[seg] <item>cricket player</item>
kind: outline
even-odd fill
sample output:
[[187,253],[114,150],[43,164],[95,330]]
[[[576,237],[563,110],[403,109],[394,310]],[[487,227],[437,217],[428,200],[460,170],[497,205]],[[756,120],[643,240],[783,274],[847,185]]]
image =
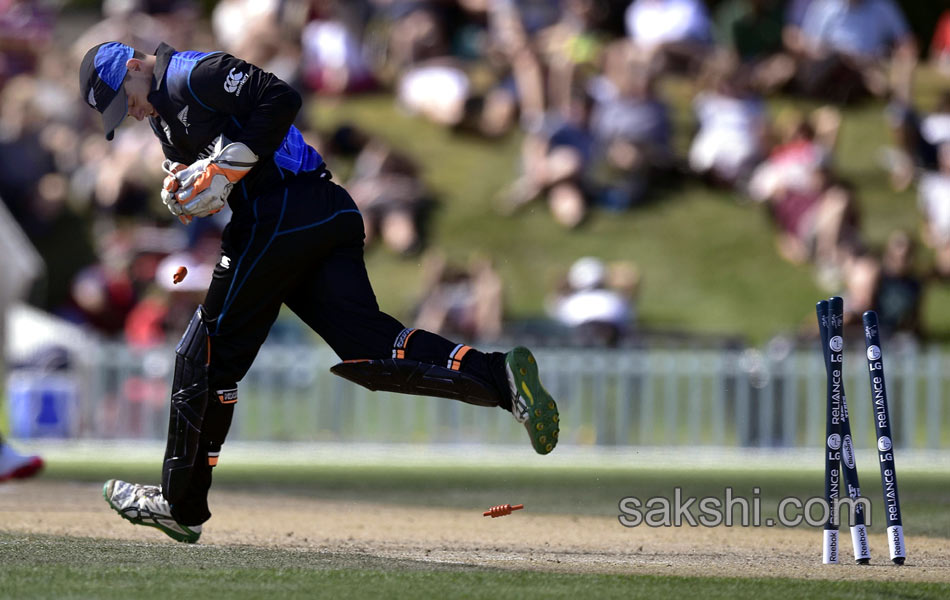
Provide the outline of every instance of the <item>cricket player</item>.
[[103,493],[110,506],[131,523],[156,527],[177,541],[196,543],[210,514],[207,498],[212,476],[239,397],[238,388],[284,303],[327,342],[343,361],[330,370],[369,389],[444,397],[510,411],[526,428],[535,451],[544,455],[555,448],[559,429],[557,405],[539,381],[537,362],[526,347],[488,354],[420,329],[408,328],[379,309],[363,260],[364,221],[349,194],[333,182],[321,156],[292,124],[301,106],[301,96],[279,78],[224,52],[178,51],[163,43],[150,56],[121,43],[109,42],[91,48],[80,67],[81,95],[87,103],[101,113],[107,140],[127,114],[140,121],[147,118],[165,153],[162,202],[184,223],[216,213],[227,203],[234,215],[222,234],[221,255],[203,305],[199,305],[177,347],[168,437],[160,487],[109,480]]

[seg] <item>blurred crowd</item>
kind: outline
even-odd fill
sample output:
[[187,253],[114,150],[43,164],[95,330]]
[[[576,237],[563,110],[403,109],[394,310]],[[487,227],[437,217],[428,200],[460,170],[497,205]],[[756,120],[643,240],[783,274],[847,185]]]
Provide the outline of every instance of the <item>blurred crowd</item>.
[[[921,47],[894,0],[649,0],[220,0],[205,19],[201,3],[190,0],[106,0],[94,15],[50,1],[0,0],[0,196],[48,262],[48,277],[33,301],[65,317],[139,346],[155,345],[178,335],[207,284],[227,211],[182,229],[157,201],[162,157],[147,123],[126,123],[107,144],[97,115],[78,98],[77,66],[85,51],[96,43],[117,39],[149,53],[163,40],[178,49],[222,49],[276,74],[310,98],[384,92],[405,110],[459,134],[493,140],[519,132],[523,136],[519,174],[495,197],[494,208],[505,216],[540,202],[565,229],[582,228],[591,211],[622,211],[676,192],[669,189],[689,178],[728,191],[767,214],[774,227],[777,252],[790,262],[813,265],[817,283],[831,293],[844,292],[854,313],[875,307],[888,328],[921,334],[920,307],[930,277],[950,278],[950,93],[935,107],[915,107],[911,86]],[[424,166],[356,125],[317,132],[301,110],[298,126],[329,162],[350,164],[343,182],[365,215],[368,242],[403,256],[425,253],[426,284],[415,313],[420,327],[489,341],[503,334],[503,284],[487,255],[461,267],[426,249],[426,221],[435,199],[424,184]],[[866,243],[857,188],[836,169],[836,144],[844,106],[874,98],[886,100],[885,125],[895,140],[880,156],[896,190],[918,185],[922,235],[894,230],[881,250]],[[585,344],[619,344],[634,331],[640,276],[636,265],[580,256],[551,294],[548,314]],[[665,93],[667,81],[690,87],[694,117],[690,131],[674,129],[673,109]],[[950,13],[940,21],[928,52],[940,69],[950,71]],[[780,95],[810,98],[814,111],[770,113],[766,99]],[[178,265],[190,266],[185,284],[173,285],[170,276]],[[934,258],[916,260],[918,237]]]

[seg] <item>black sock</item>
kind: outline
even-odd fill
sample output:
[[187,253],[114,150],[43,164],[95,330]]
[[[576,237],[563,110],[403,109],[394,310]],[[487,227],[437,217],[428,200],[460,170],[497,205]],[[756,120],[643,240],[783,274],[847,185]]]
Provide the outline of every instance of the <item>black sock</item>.
[[[499,407],[507,411],[511,411],[511,396],[505,368],[505,354],[499,352],[485,353],[472,348],[462,357],[460,369],[468,375],[478,378],[488,387],[496,391],[499,398]],[[433,333],[420,329],[413,331],[407,343],[406,358],[444,366],[448,364],[450,356],[459,344]]]

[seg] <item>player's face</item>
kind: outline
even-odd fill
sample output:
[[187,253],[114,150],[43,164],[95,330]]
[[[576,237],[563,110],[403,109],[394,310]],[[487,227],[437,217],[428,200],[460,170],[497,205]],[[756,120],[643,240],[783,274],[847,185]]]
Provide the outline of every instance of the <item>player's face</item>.
[[152,80],[151,75],[143,72],[130,69],[124,83],[124,88],[127,96],[128,104],[128,115],[141,122],[146,117],[154,117],[159,116],[157,112],[147,99],[150,89]]

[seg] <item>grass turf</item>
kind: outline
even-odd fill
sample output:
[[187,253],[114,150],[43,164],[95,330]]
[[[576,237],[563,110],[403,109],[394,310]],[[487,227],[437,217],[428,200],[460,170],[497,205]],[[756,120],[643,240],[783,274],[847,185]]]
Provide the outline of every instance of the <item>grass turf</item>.
[[516,598],[674,598],[699,593],[710,599],[761,598],[810,599],[818,597],[936,599],[950,595],[949,584],[843,581],[810,581],[790,579],[714,578],[645,575],[557,574],[534,571],[490,570],[473,565],[428,563],[387,559],[357,554],[305,553],[263,548],[197,546],[133,543],[99,539],[9,535],[0,533],[0,598],[126,598],[130,597],[259,598],[271,595],[282,598]]

